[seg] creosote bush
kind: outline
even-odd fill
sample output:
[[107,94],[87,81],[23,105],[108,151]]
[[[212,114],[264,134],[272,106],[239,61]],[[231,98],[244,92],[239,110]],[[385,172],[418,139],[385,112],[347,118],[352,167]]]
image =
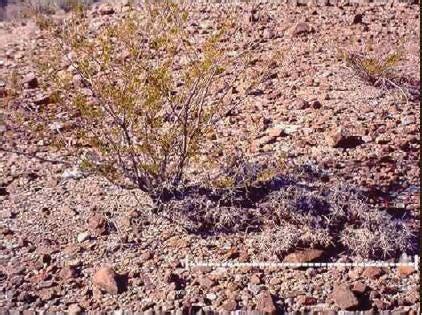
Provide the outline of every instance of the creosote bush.
[[184,184],[186,171],[200,158],[209,155],[205,145],[215,132],[216,123],[226,115],[239,101],[234,98],[236,91],[250,87],[241,80],[249,66],[247,53],[227,52],[223,44],[236,32],[231,20],[223,21],[215,32],[195,42],[187,30],[188,13],[171,1],[146,2],[142,11],[131,10],[124,18],[110,20],[100,25],[93,25],[80,7],[69,18],[58,22],[47,20],[43,23],[49,45],[41,49],[39,67],[57,104],[38,111],[39,127],[45,131],[53,132],[63,144],[76,142],[84,150],[83,168],[100,174],[117,184],[128,187],[136,187],[148,193],[157,200]]

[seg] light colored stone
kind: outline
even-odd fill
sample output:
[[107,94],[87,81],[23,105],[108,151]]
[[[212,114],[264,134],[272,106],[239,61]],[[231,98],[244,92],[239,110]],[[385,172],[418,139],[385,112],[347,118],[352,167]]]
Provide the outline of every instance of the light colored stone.
[[89,239],[90,235],[90,233],[86,231],[84,232],[82,232],[77,235],[77,240],[79,243],[83,242],[88,239]]
[[69,315],[75,315],[79,314],[83,311],[81,307],[77,304],[71,304],[70,306],[69,304],[68,311]]

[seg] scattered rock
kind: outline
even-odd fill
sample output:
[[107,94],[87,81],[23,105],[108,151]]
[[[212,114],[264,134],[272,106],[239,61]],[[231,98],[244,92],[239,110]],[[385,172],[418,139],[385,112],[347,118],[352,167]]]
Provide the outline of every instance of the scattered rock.
[[364,283],[360,281],[353,283],[352,291],[359,295],[361,295],[365,293],[368,289],[368,286]]
[[275,36],[273,31],[271,29],[267,28],[265,28],[263,32],[263,38],[268,40],[269,39],[275,38],[273,37]]
[[66,267],[62,268],[59,275],[62,280],[66,280],[65,281],[74,279],[78,277],[78,273],[76,269],[76,268],[69,266],[64,266]]
[[99,214],[92,214],[88,219],[87,226],[90,230],[92,232],[96,235],[103,235],[106,231],[106,219],[103,215]]
[[99,6],[98,11],[100,14],[101,15],[110,15],[115,13],[115,11],[113,7],[108,3],[104,3]]
[[314,28],[309,24],[305,22],[301,22],[297,24],[296,25],[293,30],[292,35],[295,37],[306,34],[314,32]]
[[53,288],[46,288],[38,291],[38,295],[41,300],[43,301],[47,301],[51,300],[58,295],[55,289]]
[[373,140],[372,136],[368,135],[364,136],[362,136],[362,141],[365,143],[369,143],[373,141]]
[[117,280],[117,275],[114,270],[110,267],[103,267],[96,271],[92,279],[93,284],[99,288],[107,292],[107,293],[114,294],[114,295],[119,293],[119,288]]
[[4,236],[12,235],[14,234],[13,230],[10,229],[6,227],[2,226],[0,226],[0,234]]
[[274,143],[276,139],[273,137],[268,135],[267,137],[267,135],[253,141],[251,146],[251,150],[255,152],[257,151],[265,145]]
[[208,278],[209,277],[204,276],[199,279],[199,284],[203,287],[207,289],[209,289],[215,285],[215,282]]
[[39,105],[46,105],[50,103],[52,103],[52,99],[50,95],[41,94],[37,96],[36,97],[33,101],[34,104]]
[[331,296],[337,306],[344,310],[353,310],[357,308],[359,304],[358,300],[354,294],[350,289],[348,286],[340,285],[342,286],[335,286],[334,288]]
[[420,302],[420,294],[419,289],[416,288],[407,293],[406,300],[411,304],[416,304]]
[[153,259],[153,254],[152,252],[147,250],[148,251],[143,252],[139,257],[141,261],[147,261],[151,259],[152,257]]
[[365,268],[362,274],[363,277],[372,279],[376,279],[378,278],[384,273],[382,269],[378,267],[369,267]]
[[290,135],[295,133],[299,131],[300,127],[299,125],[290,124],[282,123],[276,123],[272,129],[276,129],[281,130],[281,133],[286,135]]
[[298,304],[308,306],[317,304],[317,299],[314,297],[307,296],[303,295],[301,295],[296,298],[297,303],[300,303]]
[[67,312],[68,310],[69,315],[77,315],[81,313],[82,313],[83,309],[77,304],[71,304],[71,306],[70,304],[68,308]]
[[83,173],[81,171],[78,167],[74,167],[72,168],[66,169],[63,173],[61,177],[65,180],[70,179],[79,179],[83,177]]
[[414,116],[406,116],[401,119],[401,124],[404,126],[406,126],[416,123],[416,120]]
[[34,73],[30,73],[26,75],[23,80],[24,86],[30,89],[32,89],[37,88],[39,84],[36,76]]
[[237,307],[237,304],[236,300],[232,299],[225,301],[222,305],[222,309],[229,312],[231,311],[235,311]]
[[260,284],[261,282],[261,280],[258,275],[255,274],[251,276],[250,282],[253,284]]
[[[285,273],[265,271],[253,268],[239,270],[240,277],[234,281],[232,275],[214,276],[212,270],[196,274],[168,267],[167,260],[180,260],[189,251],[202,257],[200,248],[208,246],[208,241],[192,234],[180,235],[170,222],[148,222],[143,217],[123,218],[116,226],[125,228],[107,242],[102,238],[88,242],[89,237],[104,232],[104,218],[90,218],[85,225],[78,226],[80,219],[86,217],[89,204],[103,206],[109,199],[108,192],[118,190],[93,177],[77,183],[72,180],[82,178],[82,172],[71,170],[62,177],[71,181],[59,186],[57,180],[64,168],[56,163],[47,164],[15,154],[0,152],[0,159],[5,172],[0,180],[0,220],[5,227],[0,227],[0,252],[7,262],[0,272],[2,294],[10,298],[2,307],[30,308],[51,311],[68,309],[69,313],[79,313],[84,309],[110,309],[132,305],[139,299],[139,308],[163,312],[188,305],[196,312],[200,307],[219,308],[229,311],[251,309],[258,294],[267,289],[280,296],[287,312],[299,310],[300,305],[316,305],[304,310],[338,308],[325,300],[333,282],[341,283],[342,279],[350,279],[350,289],[360,302],[359,309],[378,308],[401,311],[407,308],[418,309],[417,274],[412,267],[400,267],[392,274],[377,276],[372,280],[356,268],[308,268],[306,272],[290,270]],[[335,37],[340,46],[347,45],[347,37],[358,37],[368,21],[367,37],[375,36],[382,46],[399,36],[407,39],[420,14],[402,7],[390,14],[382,8],[345,7],[341,8],[304,8],[291,10],[290,6],[270,8],[266,2],[252,10],[242,11],[249,24],[240,25],[247,38],[245,42],[240,35],[233,44],[230,39],[222,44],[238,56],[247,45],[254,49],[254,71],[260,72],[265,63],[274,64],[257,89],[247,89],[257,96],[246,96],[245,105],[233,110],[227,118],[230,126],[221,125],[222,135],[214,138],[220,145],[229,139],[238,149],[247,143],[250,135],[260,131],[262,151],[271,153],[280,149],[295,158],[294,164],[309,159],[321,164],[328,175],[330,185],[339,181],[369,190],[368,195],[376,203],[383,198],[381,188],[416,182],[418,175],[418,153],[420,145],[418,101],[398,102],[390,93],[380,98],[381,91],[358,80],[341,81],[340,60],[324,45]],[[40,91],[41,77],[27,75],[24,89],[15,98],[5,79],[9,73],[16,70],[19,75],[28,74],[31,46],[36,49],[48,43],[42,32],[35,30],[33,39],[25,40],[24,35],[17,45],[6,43],[11,54],[4,54],[0,69],[5,78],[0,81],[0,94],[11,107],[17,106],[24,110],[34,104],[48,104],[51,100]],[[82,275],[75,282],[75,272],[100,260],[105,251],[134,273],[131,280],[135,290],[116,299],[106,295],[98,297],[99,289],[93,289]],[[210,239],[219,261],[231,260],[249,262],[268,257],[249,242],[242,243],[241,235],[231,233]],[[10,148],[24,148],[42,158],[57,158],[62,152],[36,141],[35,135],[30,135],[35,151],[15,131],[13,124],[7,121],[7,128],[0,121],[0,134],[6,138],[5,149],[9,149],[9,134],[19,140],[10,139]],[[87,22],[97,31],[128,15],[121,14],[119,4],[111,3],[87,12]],[[365,144],[357,150],[327,150],[322,146],[325,134],[332,125],[342,126],[352,133],[341,136],[332,147],[353,148],[360,134]],[[201,33],[200,27],[210,34],[217,30],[219,24],[213,22],[215,9],[205,6],[191,23],[193,37]],[[411,191],[404,187],[396,197],[405,203],[412,229],[416,227],[418,202]],[[90,103],[95,98],[75,69],[65,63],[62,72],[75,84],[74,88],[87,95]],[[78,122],[79,116],[56,116],[46,124],[54,131],[61,131],[67,139],[67,120]],[[59,239],[60,253],[40,255],[37,250],[41,238]],[[302,257],[299,251],[284,259],[296,262],[326,261],[322,258]],[[269,55],[289,43],[284,60],[267,60]],[[290,26],[296,26],[296,36],[305,36],[291,41],[282,37]],[[268,304],[258,300],[260,307],[274,311],[276,305],[268,292]],[[240,86],[229,93],[243,103],[244,89]],[[23,268],[22,273],[12,275],[6,269],[9,264]],[[171,282],[162,283],[162,270],[172,270]],[[59,203],[75,205],[78,211],[61,211]],[[312,24],[319,36],[306,44],[306,35],[313,31]],[[415,72],[417,61],[407,57],[406,67]],[[37,181],[26,181],[26,171],[39,174]],[[45,187],[50,170],[56,182],[51,187]],[[44,218],[39,210],[45,204],[50,210],[50,215]],[[54,298],[54,291],[45,286],[55,286],[64,299]],[[127,244],[120,246],[119,234],[128,234]],[[13,33],[14,26],[0,23],[4,31]],[[58,270],[49,269],[65,261],[67,266]],[[291,23],[305,17],[306,23],[296,25]],[[270,23],[263,21],[268,11],[271,16]],[[199,283],[190,283],[196,277],[204,277]],[[273,122],[296,125],[286,128]],[[222,257],[226,249],[234,245],[234,249]],[[144,213],[144,208],[136,203],[139,213]],[[409,48],[413,48],[412,34],[409,38]],[[130,55],[121,51],[122,61]],[[165,297],[150,302],[152,296]],[[290,298],[285,291],[296,291]],[[315,0],[325,4],[334,0]],[[179,286],[177,278],[187,282]],[[84,144],[75,146],[85,151]],[[125,196],[117,202],[127,202]],[[114,16],[107,15],[120,11]]]
[[373,304],[376,308],[378,310],[386,310],[387,308],[387,304],[383,301],[380,299],[374,299],[372,303],[373,303]]
[[217,295],[214,293],[208,293],[207,295],[206,293],[206,298],[211,301],[213,301],[217,299]]
[[259,292],[261,292],[263,288],[263,286],[251,283],[250,284],[249,282],[247,287],[249,291],[255,295],[259,294]]
[[399,276],[406,277],[415,272],[415,268],[411,266],[400,266],[397,268],[397,272]]
[[283,260],[284,263],[295,263],[314,262],[319,260],[323,257],[325,253],[323,250],[315,249],[306,249],[308,250],[303,250],[297,251],[286,256]]
[[281,136],[282,134],[283,136],[283,129],[275,127],[276,128],[271,128],[267,130],[268,135],[271,137],[276,138]]
[[309,108],[310,106],[309,102],[305,101],[307,100],[301,99],[296,99],[293,103],[293,108],[302,110],[305,109]]
[[273,301],[273,299],[269,291],[263,291],[258,295],[256,305],[256,310],[262,312],[271,314],[276,312],[276,307]]
[[312,108],[316,109],[320,109],[322,106],[322,105],[318,100],[314,100],[312,103]]
[[391,138],[387,135],[382,134],[377,137],[376,136],[375,143],[380,144],[386,144],[390,142],[391,142]]
[[90,237],[90,233],[86,231],[87,232],[82,232],[77,235],[77,241],[80,243],[84,242],[84,241],[89,239]]
[[346,131],[345,130],[341,128],[337,128],[337,129],[333,131],[327,136],[326,140],[328,144],[334,148],[354,148],[364,143],[364,142],[360,136],[358,136],[348,135]]
[[355,15],[353,19],[353,24],[361,24],[363,21],[363,14],[362,14],[359,13]]
[[55,121],[48,125],[48,128],[52,131],[60,132],[64,127],[64,126],[61,122]]

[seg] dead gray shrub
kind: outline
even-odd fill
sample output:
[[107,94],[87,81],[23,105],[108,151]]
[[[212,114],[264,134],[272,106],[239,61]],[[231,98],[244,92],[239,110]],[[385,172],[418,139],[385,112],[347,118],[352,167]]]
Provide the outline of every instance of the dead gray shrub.
[[[367,258],[385,258],[414,250],[414,238],[404,221],[394,221],[390,215],[367,203],[364,196],[346,184],[337,185],[314,182],[308,186],[305,173],[291,173],[300,174],[301,178],[273,176],[271,180],[248,186],[242,190],[237,187],[236,191],[229,188],[211,191],[196,192],[179,200],[174,200],[166,211],[193,232],[209,235],[220,233],[237,233],[252,232],[251,237],[261,251],[267,251],[278,256],[283,256],[298,247],[329,248],[345,250],[351,254]],[[241,166],[240,162],[232,175],[242,178],[243,183],[254,182],[254,169],[258,170],[263,166],[250,164]]]

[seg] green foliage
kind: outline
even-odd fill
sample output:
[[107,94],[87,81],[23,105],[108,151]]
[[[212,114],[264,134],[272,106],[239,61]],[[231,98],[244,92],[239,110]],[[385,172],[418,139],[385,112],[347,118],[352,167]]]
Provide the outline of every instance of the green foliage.
[[50,90],[59,91],[58,102],[43,118],[41,112],[37,118],[56,119],[60,117],[75,120],[74,128],[65,133],[56,133],[57,137],[76,139],[80,147],[89,146],[89,154],[85,154],[83,167],[100,174],[121,185],[137,187],[154,196],[159,196],[163,191],[175,189],[184,183],[186,171],[200,155],[207,155],[206,146],[209,135],[214,132],[215,125],[228,111],[230,91],[240,79],[248,64],[247,55],[233,56],[224,51],[224,38],[230,35],[230,30],[222,24],[221,31],[212,34],[200,44],[193,41],[187,31],[186,25],[188,18],[187,12],[172,1],[146,2],[144,11],[131,11],[122,19],[115,19],[93,30],[81,10],[73,12],[71,17],[59,23],[45,23],[47,45],[40,51],[39,68]]
[[371,84],[375,85],[384,79],[392,79],[395,73],[397,67],[403,58],[403,53],[399,51],[391,53],[384,58],[360,55],[361,54],[346,52],[342,52],[342,57],[346,64],[351,68],[363,79]]
[[366,53],[357,53],[344,51],[340,51],[342,57],[348,68],[355,72],[362,80],[373,86],[382,88],[384,90],[391,90],[398,91],[399,93],[406,102],[419,100],[420,96],[419,80],[417,78],[413,78],[403,71],[402,65],[404,65],[405,55],[402,48],[398,48],[389,54],[382,56],[377,50],[371,47]]

